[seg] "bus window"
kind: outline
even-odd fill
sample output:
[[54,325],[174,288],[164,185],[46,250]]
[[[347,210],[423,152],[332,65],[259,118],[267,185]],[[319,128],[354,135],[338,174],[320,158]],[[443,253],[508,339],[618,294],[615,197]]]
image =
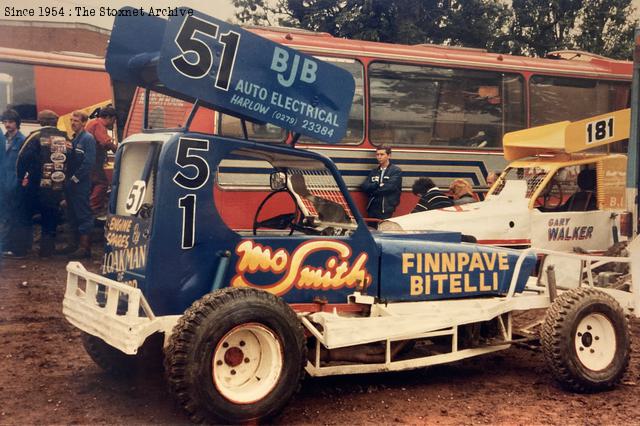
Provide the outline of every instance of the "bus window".
[[[251,139],[266,142],[280,142],[284,140],[286,136],[284,129],[268,123],[251,122],[247,121],[246,124],[248,137]],[[240,119],[226,114],[220,114],[220,134],[224,136],[240,138],[244,138],[243,132]]]
[[[355,91],[348,121],[348,127],[345,136],[340,142],[341,145],[352,145],[359,144],[363,141],[364,131],[364,71],[361,63],[352,59],[346,59],[322,57],[316,57],[331,63],[350,72],[355,80]],[[316,140],[309,137],[304,136],[300,138],[301,142],[309,144],[316,144],[321,143]]]
[[611,82],[595,80],[544,76],[537,75],[530,78],[531,112],[531,126],[536,126],[556,122],[560,120],[567,120],[574,121],[616,110],[625,108],[628,103],[630,87],[627,82]]
[[[36,120],[37,116],[36,105],[36,98],[34,78],[34,66],[25,64],[12,63],[0,61],[0,74],[11,78],[2,80],[2,85],[7,84],[12,95],[12,99],[7,103],[20,114],[22,120]],[[2,103],[4,103],[4,92]],[[4,105],[3,110],[7,107]]]
[[501,148],[502,135],[507,131],[524,128],[523,79],[518,75],[484,71],[437,68],[433,67],[375,62],[369,68],[371,107],[370,138],[374,145],[389,144],[396,146],[423,147],[429,146],[452,147]]
[[[165,128],[181,128],[184,124],[189,112],[192,108],[192,104],[166,95],[155,92],[150,92],[149,99],[149,108],[148,125],[150,129]],[[145,90],[138,90],[131,108],[131,114],[126,131],[126,135],[142,132]]]
[[0,73],[0,110],[3,111],[7,109],[12,102],[13,77],[10,74]]

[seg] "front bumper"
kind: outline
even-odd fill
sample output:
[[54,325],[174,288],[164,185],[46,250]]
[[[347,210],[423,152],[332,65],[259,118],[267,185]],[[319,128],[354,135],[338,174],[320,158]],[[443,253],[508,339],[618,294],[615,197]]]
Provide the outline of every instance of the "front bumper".
[[70,262],[66,268],[68,273],[66,289],[63,304],[63,313],[69,322],[84,332],[100,338],[110,345],[127,354],[135,355],[148,336],[158,332],[165,332],[165,338],[169,336],[179,317],[178,315],[156,317],[140,289],[135,288],[88,271],[78,262]]

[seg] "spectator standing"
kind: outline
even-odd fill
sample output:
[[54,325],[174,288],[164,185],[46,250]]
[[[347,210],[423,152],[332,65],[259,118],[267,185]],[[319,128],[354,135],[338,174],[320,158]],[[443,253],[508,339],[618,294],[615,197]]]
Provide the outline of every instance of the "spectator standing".
[[380,147],[376,149],[376,159],[379,166],[372,170],[365,181],[362,185],[362,190],[369,195],[369,201],[367,205],[367,214],[369,218],[386,219],[391,217],[400,201],[402,185],[402,170],[397,166],[391,163],[391,147]]
[[22,258],[28,254],[31,238],[27,238],[30,228],[24,229],[24,218],[26,206],[26,195],[19,184],[16,171],[16,163],[19,152],[26,138],[20,131],[21,119],[18,113],[12,109],[8,109],[2,115],[2,122],[5,128],[5,144],[1,147],[5,152],[0,168],[2,187],[0,191],[0,197],[3,201],[2,217],[0,219],[0,238],[3,242],[3,257],[13,258]]
[[28,215],[23,219],[31,224],[31,219],[34,212],[40,213],[41,234],[39,256],[44,257],[49,257],[54,253],[55,239],[60,213],[60,206],[64,193],[64,182],[66,178],[69,152],[71,145],[66,136],[66,132],[59,130],[56,126],[59,117],[54,111],[43,110],[38,113],[38,122],[43,127],[34,131],[27,137],[19,154],[17,162],[17,174],[27,195],[29,208],[24,212]]
[[92,186],[90,198],[90,203],[91,209],[94,215],[99,216],[104,214],[107,202],[107,193],[109,182],[104,170],[104,166],[106,162],[108,149],[115,152],[117,147],[108,131],[113,129],[114,124],[116,120],[116,112],[113,107],[107,106],[99,110],[98,117],[88,122],[86,126],[86,131],[92,135],[96,142],[96,160],[91,175],[91,180]]
[[66,179],[65,192],[69,219],[73,234],[68,246],[59,253],[68,254],[70,259],[90,258],[91,254],[91,232],[93,228],[93,218],[90,206],[91,174],[96,158],[96,145],[95,140],[91,134],[84,129],[88,119],[87,114],[81,111],[73,111],[71,119],[71,127],[74,133],[72,143],[72,159],[69,172],[70,178]]
[[453,205],[452,200],[447,197],[435,184],[430,178],[419,178],[413,183],[412,190],[413,194],[418,196],[420,199],[411,213],[415,213],[430,210],[437,209],[445,207],[449,207]]
[[466,180],[462,179],[456,179],[450,183],[449,189],[453,197],[453,205],[459,205],[476,202],[473,192],[472,186]]

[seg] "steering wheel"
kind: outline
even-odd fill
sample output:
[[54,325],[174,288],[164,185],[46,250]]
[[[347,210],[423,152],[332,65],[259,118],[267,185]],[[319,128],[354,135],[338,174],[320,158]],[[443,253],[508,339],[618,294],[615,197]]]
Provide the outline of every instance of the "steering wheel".
[[[292,235],[302,215],[302,213],[293,194],[286,189],[285,189],[272,192],[266,196],[259,206],[254,217],[253,224],[253,235],[257,235],[257,231],[259,228],[282,229],[290,228],[290,231],[288,235]],[[269,199],[275,195],[283,192],[289,195],[295,207],[295,211],[291,213],[280,214],[260,221],[258,221],[259,214]]]
[[[561,184],[553,177],[548,184],[541,195],[542,195],[543,199],[543,208],[549,210],[554,210],[558,208],[562,204],[563,200],[563,193]],[[551,203],[554,198],[557,200],[555,204]]]

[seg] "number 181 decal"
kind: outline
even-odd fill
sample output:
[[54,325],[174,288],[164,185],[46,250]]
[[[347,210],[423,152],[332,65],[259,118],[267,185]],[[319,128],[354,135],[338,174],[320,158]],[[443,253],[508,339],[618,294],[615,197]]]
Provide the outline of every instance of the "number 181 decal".
[[602,141],[608,139],[612,138],[614,135],[614,117],[608,117],[607,118],[587,123],[586,128],[586,143],[589,144]]

